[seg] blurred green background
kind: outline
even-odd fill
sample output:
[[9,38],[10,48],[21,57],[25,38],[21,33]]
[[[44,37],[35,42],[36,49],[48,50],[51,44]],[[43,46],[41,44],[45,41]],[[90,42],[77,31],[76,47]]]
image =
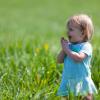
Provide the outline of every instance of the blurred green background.
[[[7,42],[15,39],[12,38],[23,38],[32,37],[37,38],[41,37],[41,35],[47,40],[46,38],[49,36],[49,42],[52,38],[53,40],[53,42],[57,42],[57,38],[62,35],[65,31],[65,29],[66,19],[70,17],[71,15],[79,13],[85,13],[91,16],[93,20],[95,28],[95,34],[99,33],[100,29],[99,31],[100,22],[99,20],[100,16],[99,9],[100,11],[99,0],[75,0],[77,1],[69,0],[41,0],[8,0],[10,1],[4,0],[0,0],[0,36],[1,38],[5,38]],[[55,37],[56,39],[56,40],[54,39]]]
[[[83,13],[88,14],[92,18],[94,25],[95,30],[94,35],[92,41],[91,41],[93,45],[94,51],[92,62],[92,73],[93,71],[92,77],[98,89],[99,92],[100,90],[100,58],[99,56],[100,52],[99,41],[100,43],[99,37],[100,39],[100,20],[99,22],[100,16],[100,1],[98,0],[0,0],[0,99],[3,100],[7,100],[5,99],[12,100],[46,100],[59,100],[60,98],[56,96],[56,92],[59,86],[61,79],[61,75],[63,67],[62,65],[58,65],[56,62],[56,57],[61,48],[60,45],[60,39],[62,36],[66,36],[65,31],[66,33],[65,23],[66,25],[66,20],[71,16],[75,14]],[[99,94],[95,96],[96,100],[100,100],[100,91]]]

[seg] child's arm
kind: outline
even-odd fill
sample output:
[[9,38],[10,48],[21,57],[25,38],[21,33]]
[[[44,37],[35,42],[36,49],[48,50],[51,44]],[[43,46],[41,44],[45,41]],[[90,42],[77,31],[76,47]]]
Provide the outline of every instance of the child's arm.
[[57,57],[57,63],[63,63],[64,62],[64,58],[65,54],[63,50],[61,50]]
[[78,53],[70,50],[68,46],[68,42],[62,41],[62,48],[65,53],[66,54],[76,61],[82,61],[87,55],[84,53]]
[[84,53],[79,53],[72,51],[71,50],[67,48],[64,52],[69,56],[76,61],[82,61],[87,55]]

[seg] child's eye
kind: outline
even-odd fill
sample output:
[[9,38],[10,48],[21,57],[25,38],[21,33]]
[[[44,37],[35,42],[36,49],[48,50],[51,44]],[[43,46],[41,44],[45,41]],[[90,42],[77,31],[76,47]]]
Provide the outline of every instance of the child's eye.
[[69,31],[73,31],[73,29],[71,28],[69,28]]

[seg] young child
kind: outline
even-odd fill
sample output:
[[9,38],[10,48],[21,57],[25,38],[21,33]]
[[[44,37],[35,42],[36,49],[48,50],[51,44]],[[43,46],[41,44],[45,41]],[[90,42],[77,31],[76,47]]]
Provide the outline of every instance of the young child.
[[72,93],[76,96],[80,96],[84,98],[81,100],[93,100],[93,94],[96,94],[97,92],[97,90],[91,78],[91,73],[90,66],[92,55],[92,49],[91,45],[89,41],[91,39],[93,32],[93,26],[92,21],[90,17],[84,14],[79,14],[81,15],[75,15],[70,18],[67,23],[67,27],[68,31],[67,33],[68,37],[69,40],[65,40],[64,38],[61,38],[61,43],[62,49],[57,58],[57,62],[60,63],[64,63],[64,67],[62,75],[62,80],[59,89],[57,93],[57,95],[62,97],[62,99],[67,100],[68,97],[70,93]]

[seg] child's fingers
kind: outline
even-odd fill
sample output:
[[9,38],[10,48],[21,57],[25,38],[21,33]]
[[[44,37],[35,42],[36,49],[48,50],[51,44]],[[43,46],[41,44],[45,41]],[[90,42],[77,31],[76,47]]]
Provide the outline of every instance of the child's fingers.
[[61,38],[61,43],[62,47],[67,46],[69,42],[68,40],[64,39],[64,37]]
[[62,42],[65,44],[67,44],[70,43],[66,40]]
[[64,40],[64,37],[61,37],[61,40]]
[[69,42],[69,41],[63,38],[63,39],[65,42]]
[[61,40],[61,44],[64,43],[64,38],[62,36]]
[[63,37],[61,37],[61,41],[69,41],[67,40]]
[[64,38],[63,36],[61,39],[61,42],[63,42]]

